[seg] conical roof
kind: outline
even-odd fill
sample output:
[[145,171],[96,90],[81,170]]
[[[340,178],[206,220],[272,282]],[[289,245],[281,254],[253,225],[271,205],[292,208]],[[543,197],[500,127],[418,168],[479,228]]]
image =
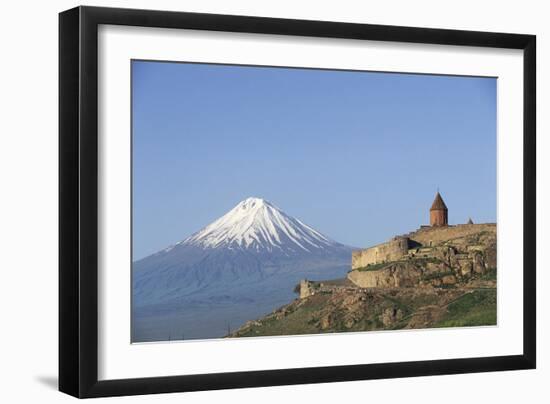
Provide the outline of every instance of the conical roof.
[[431,210],[448,210],[439,192],[437,192],[437,193],[430,209]]

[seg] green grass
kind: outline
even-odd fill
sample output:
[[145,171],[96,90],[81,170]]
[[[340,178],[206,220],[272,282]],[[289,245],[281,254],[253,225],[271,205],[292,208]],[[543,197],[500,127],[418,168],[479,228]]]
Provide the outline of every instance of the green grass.
[[406,316],[410,314],[412,310],[409,306],[402,301],[398,299],[391,297],[387,295],[383,295],[385,299],[392,303],[393,306],[395,306],[402,311],[403,315]]
[[373,264],[355,269],[357,271],[374,271],[382,269],[390,263],[379,263],[377,264]]
[[426,281],[436,279],[440,279],[448,275],[454,275],[454,273],[451,269],[451,271],[439,272],[437,272],[421,276],[421,280]]
[[402,259],[380,263],[374,264],[370,264],[366,266],[353,269],[359,271],[375,271],[383,269],[388,266],[394,264],[413,264],[417,267],[421,267],[429,263],[442,263],[443,261],[436,257],[424,257],[418,256],[408,259]]
[[273,316],[262,319],[259,327],[255,325],[240,333],[239,336],[242,337],[276,335],[286,335],[313,334],[321,332],[316,328],[315,324],[319,319],[314,316],[315,312],[323,307],[326,302],[326,298],[321,295],[315,295],[308,299],[308,301],[297,309],[292,310],[285,316],[281,319],[277,319]]
[[440,263],[444,262],[440,259],[436,257],[419,257],[414,260],[420,261],[425,264],[426,263]]
[[437,285],[433,286],[434,288],[443,289],[457,289],[456,284],[440,284],[442,285]]
[[480,277],[480,279],[485,280],[496,280],[497,278],[497,269],[495,268],[490,268],[489,270]]
[[438,322],[433,327],[458,327],[469,326],[496,325],[496,289],[488,289],[486,290],[478,290],[464,295],[448,305],[446,315]]

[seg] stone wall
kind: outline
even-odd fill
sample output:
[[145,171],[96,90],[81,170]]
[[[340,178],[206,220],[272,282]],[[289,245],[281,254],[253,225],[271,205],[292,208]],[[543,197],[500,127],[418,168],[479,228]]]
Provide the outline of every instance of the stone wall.
[[354,271],[349,272],[347,278],[356,285],[362,288],[394,288],[413,287],[417,286],[420,280],[421,273],[415,266],[408,263],[398,263],[394,264],[390,264],[386,267],[380,270]]
[[409,246],[409,240],[405,237],[396,237],[388,242],[377,245],[368,249],[356,250],[352,252],[352,269],[362,268],[372,264],[376,264],[396,260],[407,254]]
[[414,247],[414,242],[428,245],[431,240],[432,245],[416,247],[411,248],[405,258],[372,267],[354,269],[348,273],[347,278],[356,285],[362,288],[452,287],[456,284],[464,285],[472,281],[492,281],[491,277],[484,279],[479,277],[497,269],[497,237],[495,224],[481,224],[479,225],[461,225],[450,228],[426,229],[410,234],[409,244]]
[[432,244],[438,244],[441,242],[451,240],[455,238],[464,237],[473,234],[485,231],[492,232],[496,232],[496,224],[492,223],[488,223],[486,224],[463,224],[446,227],[424,227],[412,233],[406,235],[409,239],[424,246],[429,246]]
[[348,279],[358,286],[362,288],[375,288],[384,286],[385,287],[395,287],[395,281],[392,279],[388,279],[389,283],[381,282],[381,271],[353,271],[347,274]]

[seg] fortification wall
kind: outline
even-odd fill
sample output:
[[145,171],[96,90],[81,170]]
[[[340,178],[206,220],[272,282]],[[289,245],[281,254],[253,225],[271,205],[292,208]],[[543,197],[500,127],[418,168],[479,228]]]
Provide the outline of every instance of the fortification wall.
[[348,279],[352,281],[356,285],[362,288],[395,287],[395,280],[390,277],[382,277],[383,271],[353,271],[347,274]]
[[466,236],[484,231],[496,232],[496,223],[485,223],[483,224],[463,224],[446,227],[428,227],[422,228],[415,232],[408,234],[407,237],[414,242],[420,243],[425,246],[430,246],[430,243],[435,244],[456,238]]
[[352,269],[355,269],[368,266],[368,265],[381,263],[396,260],[407,254],[409,246],[408,238],[404,237],[396,237],[388,242],[380,244],[370,248],[352,251]]
[[463,237],[485,231],[496,233],[496,223],[485,223],[483,224],[463,224],[445,227],[424,227],[416,231],[403,236],[396,237],[388,242],[377,245],[366,249],[356,250],[352,252],[352,270],[365,267],[371,265],[397,260],[408,254],[408,249],[415,245],[429,246],[438,244],[456,238]]

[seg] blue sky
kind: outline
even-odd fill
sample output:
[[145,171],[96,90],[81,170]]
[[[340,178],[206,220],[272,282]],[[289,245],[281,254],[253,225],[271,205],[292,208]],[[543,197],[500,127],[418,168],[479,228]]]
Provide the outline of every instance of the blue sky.
[[413,230],[429,222],[429,208],[438,187],[449,209],[449,223],[465,223],[470,215],[475,222],[496,222],[496,78],[484,78],[214,65],[132,61],[133,137],[133,259],[141,258],[185,238],[225,213],[240,201],[250,196],[263,197],[336,241],[354,246],[365,247]]

